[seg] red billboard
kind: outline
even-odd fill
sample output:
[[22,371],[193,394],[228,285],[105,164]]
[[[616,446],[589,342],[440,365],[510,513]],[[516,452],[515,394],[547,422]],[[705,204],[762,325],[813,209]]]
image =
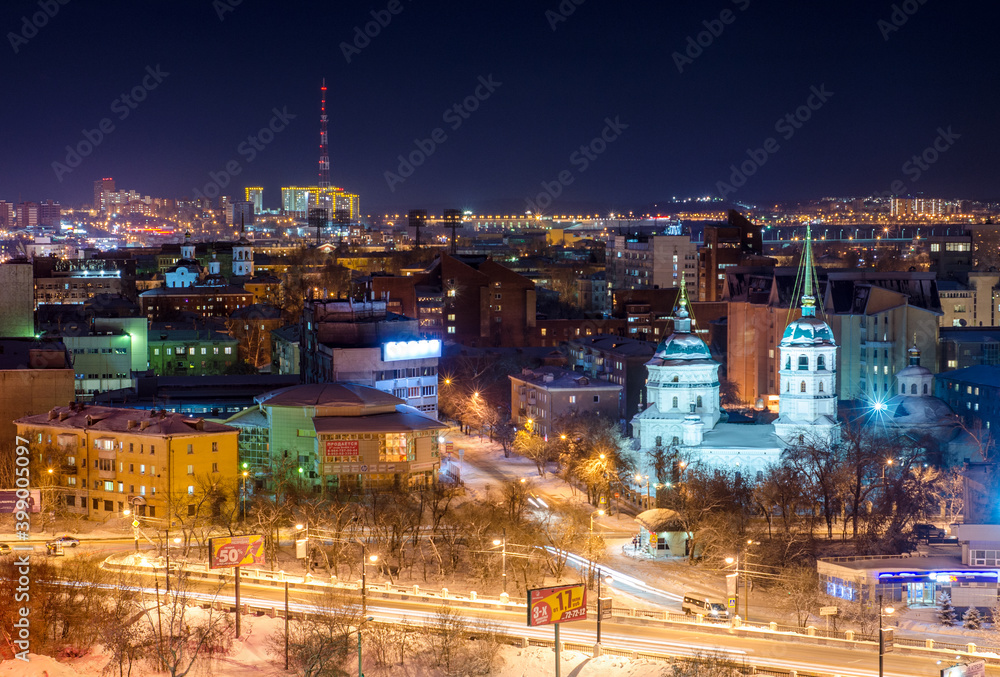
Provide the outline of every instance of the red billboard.
[[325,443],[325,454],[327,458],[336,457],[347,457],[351,456],[355,457],[359,456],[359,440],[327,440]]

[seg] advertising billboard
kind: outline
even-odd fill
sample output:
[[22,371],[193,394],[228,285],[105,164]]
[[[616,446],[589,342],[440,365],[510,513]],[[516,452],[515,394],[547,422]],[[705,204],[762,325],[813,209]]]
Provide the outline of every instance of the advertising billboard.
[[442,341],[437,339],[421,340],[394,342],[387,342],[383,344],[382,357],[383,362],[441,357]]
[[[9,490],[0,490],[0,514],[11,514],[18,511],[18,490],[13,489]],[[36,513],[40,512],[41,506],[40,489],[29,489],[26,501],[29,513]]]
[[357,457],[359,454],[359,440],[327,440],[325,443],[325,455],[328,458],[352,456]]
[[264,537],[257,534],[232,537],[209,538],[209,554],[210,568],[218,568],[235,567],[265,563],[264,548]]
[[539,626],[587,619],[586,585],[580,584],[560,586],[529,590],[528,595],[527,619],[529,627]]

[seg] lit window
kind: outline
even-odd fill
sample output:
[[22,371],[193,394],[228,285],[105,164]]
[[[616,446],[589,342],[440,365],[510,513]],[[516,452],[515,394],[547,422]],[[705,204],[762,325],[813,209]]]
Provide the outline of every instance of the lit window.
[[232,348],[230,347],[225,347],[224,349],[224,353],[228,355],[232,353]]
[[454,326],[448,326],[447,329],[447,333],[452,334],[456,333],[455,328]]
[[574,395],[570,395],[569,397],[569,401],[571,404],[576,403],[576,396]]

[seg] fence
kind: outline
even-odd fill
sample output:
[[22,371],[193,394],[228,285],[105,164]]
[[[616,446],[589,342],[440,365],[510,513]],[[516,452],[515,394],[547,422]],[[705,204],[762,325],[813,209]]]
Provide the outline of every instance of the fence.
[[[804,628],[774,623],[747,623],[738,618],[731,622],[712,621],[700,615],[693,616],[667,611],[613,607],[612,616],[615,621],[627,624],[659,624],[665,626],[697,626],[698,631],[752,638],[759,637],[775,640],[778,634],[781,640],[834,645],[866,646],[874,648],[877,644],[877,636],[865,636],[853,631],[824,631],[811,626]],[[526,608],[526,599],[503,595],[499,597],[481,596],[474,591],[467,594],[456,594],[445,588],[436,591],[421,589],[419,585],[404,586],[385,583],[367,585],[366,592],[369,600],[380,598],[401,600],[420,599],[426,603],[445,600],[456,606],[513,610]],[[956,653],[983,659],[992,664],[1000,664],[1000,647],[980,646],[974,643],[963,644],[900,636],[896,633],[894,643],[908,654],[928,656],[932,652],[953,657]],[[283,587],[285,582],[304,589],[331,587],[360,590],[360,581],[346,583],[335,578],[310,574],[293,575],[280,571],[244,569],[240,581],[271,587]],[[183,571],[191,577],[230,583],[235,576],[227,570],[212,570],[206,563],[195,565],[171,563],[171,572]],[[752,667],[755,671],[744,674],[804,677],[808,674]],[[646,657],[646,653],[606,648],[602,648],[603,653],[625,657]],[[154,575],[166,569],[161,561],[154,560],[139,572]],[[122,571],[134,571],[136,567],[113,562],[108,559],[102,564],[105,568]],[[522,646],[554,646],[551,640],[526,638]],[[658,660],[671,658],[665,654],[648,654]],[[263,607],[272,614],[275,607]],[[589,608],[596,613],[594,604]]]

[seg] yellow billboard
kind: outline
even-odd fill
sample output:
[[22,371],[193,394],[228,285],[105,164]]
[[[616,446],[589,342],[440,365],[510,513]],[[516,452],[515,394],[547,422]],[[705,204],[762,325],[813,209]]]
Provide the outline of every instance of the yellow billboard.
[[236,567],[264,563],[264,536],[255,534],[242,536],[209,538],[209,547],[210,568]]

